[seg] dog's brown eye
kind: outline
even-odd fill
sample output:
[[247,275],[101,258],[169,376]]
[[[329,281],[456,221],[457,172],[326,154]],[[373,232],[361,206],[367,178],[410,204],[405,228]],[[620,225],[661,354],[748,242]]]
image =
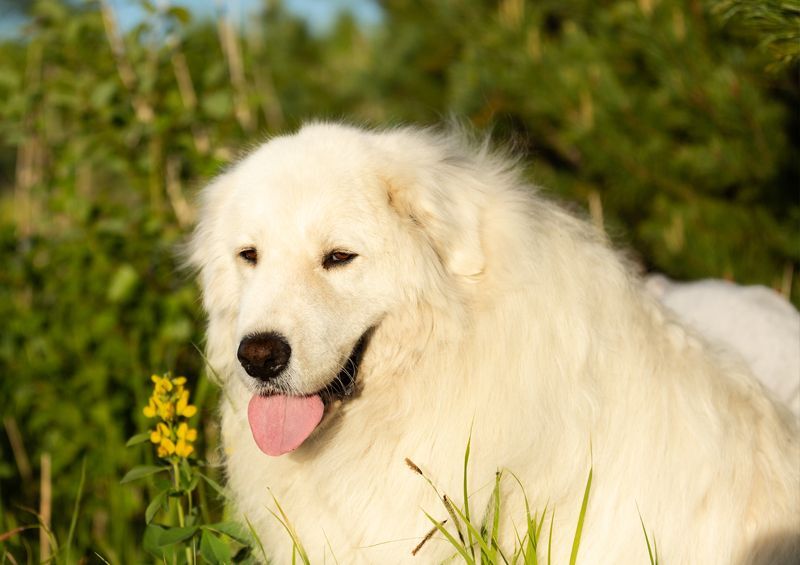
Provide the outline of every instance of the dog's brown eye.
[[352,261],[357,255],[357,254],[340,251],[333,251],[326,255],[323,260],[323,268],[328,269],[346,264]]
[[257,263],[258,257],[257,250],[254,248],[245,248],[238,253],[239,257],[249,264],[254,265]]

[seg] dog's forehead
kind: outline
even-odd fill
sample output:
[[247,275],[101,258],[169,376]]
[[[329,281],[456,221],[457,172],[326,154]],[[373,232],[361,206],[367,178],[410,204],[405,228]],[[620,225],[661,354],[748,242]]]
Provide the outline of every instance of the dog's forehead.
[[232,193],[229,204],[236,209],[237,215],[247,225],[260,224],[270,231],[293,232],[314,227],[320,230],[351,225],[377,219],[380,214],[380,204],[387,199],[381,194],[382,184],[367,154],[357,147],[345,143],[338,145],[329,139],[318,139],[313,136],[292,136],[284,138],[278,138],[263,145],[241,162],[231,171]]

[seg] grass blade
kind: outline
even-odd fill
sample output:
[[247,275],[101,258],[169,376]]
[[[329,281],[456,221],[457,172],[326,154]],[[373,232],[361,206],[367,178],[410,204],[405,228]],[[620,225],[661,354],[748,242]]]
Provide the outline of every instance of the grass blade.
[[482,552],[488,555],[492,551],[484,538],[480,534],[473,524],[467,520],[465,516],[457,507],[453,506],[454,512],[463,520],[470,535],[470,539],[473,539],[479,546]]
[[337,559],[331,543],[325,531],[323,529],[323,534],[325,538],[328,548],[331,552],[332,558],[333,558],[336,565],[339,565],[338,559]]
[[581,537],[591,487],[593,471],[593,468],[590,468],[581,507],[572,548],[569,565],[575,565],[577,558]]
[[444,522],[440,522],[434,519],[433,517],[423,510],[426,516],[445,537],[463,558],[466,563],[471,565],[475,565],[475,561],[474,557],[467,553],[466,548],[451,534],[447,530],[443,525]]
[[494,500],[493,516],[493,520],[491,532],[491,543],[492,551],[488,556],[492,563],[496,562],[498,548],[497,539],[499,531],[500,505],[500,483],[502,472],[498,471],[496,473],[494,490],[492,495]]
[[551,511],[551,520],[549,529],[548,546],[547,557],[547,561],[548,565],[551,565],[551,560],[552,538],[554,520],[554,516],[555,508]]
[[206,475],[197,470],[193,471],[198,475],[210,486],[216,491],[218,495],[224,499],[227,499],[227,494],[224,487],[223,487],[217,482]]
[[70,563],[70,556],[71,548],[78,517],[79,509],[85,482],[86,460],[84,457],[82,464],[80,479],[76,496],[75,504],[73,509],[73,513],[69,529],[65,547],[66,553],[66,562]]
[[[441,500],[447,511],[453,521],[455,527],[461,544],[471,549],[471,544],[467,545],[464,538],[462,530],[459,524],[459,520],[455,512],[455,508],[446,494],[441,497]],[[468,538],[472,539],[471,534]]]
[[263,558],[264,563],[268,562],[267,556],[263,545],[258,534],[247,516],[245,516],[245,520],[249,529],[251,534],[255,540],[258,546],[260,551]]
[[[463,499],[465,520],[469,523],[470,517],[468,482],[468,467],[471,447],[472,427],[472,423],[471,426],[465,451],[463,471]],[[468,530],[468,537],[470,550],[474,552],[472,549],[474,544],[472,532]]]
[[305,550],[289,520],[288,517],[270,490],[270,493],[277,508],[280,513],[280,517],[271,510],[269,510],[284,527],[292,540],[293,544],[293,564],[295,561],[295,551],[306,565],[310,565],[310,561]]
[[529,563],[537,565],[537,559],[536,548],[537,544],[536,533],[536,529],[532,526],[536,522],[535,517],[531,517],[529,502],[523,485],[520,479],[513,472],[509,471],[511,475],[518,484],[522,492],[526,511],[527,543],[522,551],[525,563]]
[[656,565],[657,561],[657,552],[655,559],[654,557],[650,542],[642,516],[637,504],[637,512],[638,512],[642,528],[647,546],[648,554],[651,565]]

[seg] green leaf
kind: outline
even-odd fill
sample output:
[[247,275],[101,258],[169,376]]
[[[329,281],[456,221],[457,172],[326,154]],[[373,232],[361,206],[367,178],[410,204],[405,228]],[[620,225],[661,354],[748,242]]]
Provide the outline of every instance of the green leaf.
[[186,8],[177,6],[173,6],[167,10],[167,14],[177,19],[183,24],[188,24],[191,19],[191,14]]
[[115,303],[122,302],[131,297],[139,281],[139,275],[132,265],[126,263],[119,267],[113,276],[108,288],[107,296],[110,301]]
[[206,561],[212,564],[219,564],[230,563],[232,559],[232,553],[230,548],[220,539],[209,531],[205,529],[202,534],[200,546],[200,553]]
[[120,484],[124,484],[130,482],[158,473],[169,470],[169,467],[165,466],[157,466],[143,465],[132,468],[120,481]]
[[196,533],[199,528],[195,526],[189,527],[174,527],[162,530],[162,531],[157,541],[157,547],[167,547],[188,539]]
[[147,507],[145,513],[145,520],[147,524],[151,523],[154,517],[165,505],[168,495],[168,491],[165,490],[158,493],[153,499]]
[[206,114],[211,118],[216,119],[221,119],[230,115],[232,111],[233,107],[232,99],[227,91],[220,90],[215,92],[208,93],[202,98],[201,105]]
[[145,530],[142,546],[144,550],[154,555],[159,556],[162,554],[158,542],[160,538],[161,534],[164,530],[162,526],[155,524],[148,524]]
[[224,488],[218,483],[206,475],[196,470],[194,471],[202,478],[221,496],[225,498],[227,494]]
[[110,103],[113,96],[116,90],[116,82],[110,80],[102,82],[96,86],[94,88],[90,96],[90,102],[93,108],[98,109],[106,108]]
[[232,563],[236,564],[249,565],[259,565],[260,561],[259,561],[254,557],[252,547],[244,547],[239,549],[233,557]]
[[149,440],[150,434],[148,431],[143,433],[137,434],[131,437],[126,443],[126,447],[134,446],[145,442]]
[[226,521],[204,526],[203,527],[204,529],[211,530],[217,533],[221,533],[226,535],[243,545],[250,545],[251,539],[245,528],[238,523],[230,521]]

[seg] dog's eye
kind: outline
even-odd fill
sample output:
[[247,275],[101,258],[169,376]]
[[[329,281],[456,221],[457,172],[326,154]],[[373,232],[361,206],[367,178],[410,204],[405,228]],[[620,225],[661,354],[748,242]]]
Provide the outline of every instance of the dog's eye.
[[238,254],[240,258],[249,264],[254,265],[257,263],[258,258],[258,254],[256,248],[246,248],[241,250]]
[[325,256],[322,263],[323,268],[328,269],[347,264],[357,257],[357,254],[341,251],[332,251]]

